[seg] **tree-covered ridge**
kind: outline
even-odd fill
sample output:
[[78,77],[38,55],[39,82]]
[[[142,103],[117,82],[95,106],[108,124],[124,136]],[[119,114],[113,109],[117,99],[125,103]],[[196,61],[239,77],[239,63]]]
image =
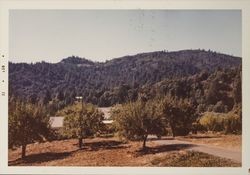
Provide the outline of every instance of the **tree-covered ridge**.
[[[14,96],[18,96],[27,100],[33,103],[49,104],[55,108],[59,108],[64,106],[73,102],[76,95],[82,95],[85,101],[101,106],[109,106],[118,103],[122,103],[130,100],[134,101],[138,98],[138,94],[144,91],[148,91],[146,87],[154,86],[157,93],[164,92],[177,93],[177,95],[192,96],[195,91],[197,97],[199,90],[200,96],[206,94],[209,89],[218,88],[221,83],[216,81],[216,76],[214,72],[220,70],[226,74],[230,73],[226,69],[236,72],[232,68],[241,66],[241,58],[204,50],[184,50],[175,52],[160,51],[148,53],[144,53],[131,56],[126,56],[108,61],[104,63],[93,62],[89,60],[73,56],[62,60],[58,63],[51,63],[41,62],[33,64],[21,63],[9,63],[9,73],[10,97]],[[230,78],[225,78],[224,84],[228,83],[231,89],[228,93],[232,91],[232,81],[238,81],[231,78],[237,76],[232,73]],[[207,99],[212,105],[216,105],[220,99]],[[201,76],[200,79],[192,80],[197,76]],[[232,97],[226,93],[224,96]],[[228,103],[227,99],[221,101]],[[209,87],[212,82],[214,87]],[[231,109],[231,104],[226,105]],[[193,87],[196,82],[197,87]],[[201,81],[202,77],[205,80]]]
[[210,73],[203,71],[192,76],[184,77],[173,79],[167,79],[152,85],[145,85],[140,89],[139,94],[143,94],[143,98],[150,99],[157,97],[161,97],[165,95],[170,95],[178,98],[189,99],[196,105],[199,112],[211,111],[218,112],[228,112],[241,103],[242,90],[241,89],[242,75],[241,66],[225,69],[218,69],[212,73]]

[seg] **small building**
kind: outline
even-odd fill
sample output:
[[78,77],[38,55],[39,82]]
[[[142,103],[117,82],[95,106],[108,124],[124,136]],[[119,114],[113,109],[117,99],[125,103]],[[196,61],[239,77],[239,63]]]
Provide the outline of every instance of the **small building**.
[[99,107],[98,110],[104,113],[104,120],[109,120],[111,116],[111,112],[110,114],[111,110],[111,107]]
[[113,120],[103,120],[103,123],[106,124],[112,124],[113,122]]
[[55,117],[50,117],[50,123],[52,128],[54,129],[58,129],[63,127],[63,125],[64,117],[62,116],[53,116]]
[[104,118],[103,122],[104,124],[108,124],[108,125],[113,123],[113,120],[111,120],[111,111],[112,107],[100,107],[97,109],[104,113]]

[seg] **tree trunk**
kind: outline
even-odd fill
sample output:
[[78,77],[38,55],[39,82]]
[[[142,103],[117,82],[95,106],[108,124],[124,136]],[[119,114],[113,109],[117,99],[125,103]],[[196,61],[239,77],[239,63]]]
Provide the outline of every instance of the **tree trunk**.
[[26,145],[22,145],[22,153],[21,157],[22,159],[25,158],[26,154]]
[[144,136],[143,143],[143,149],[142,147],[143,151],[146,147],[146,143],[147,137],[149,135],[145,135],[147,136]]
[[173,127],[172,132],[174,139],[176,135],[175,134],[175,129]]
[[83,140],[82,142],[83,138],[81,136],[79,139],[79,146],[80,150],[82,148]]
[[170,125],[172,132],[173,137],[177,136],[176,135],[175,132],[175,128],[173,123],[170,123]]

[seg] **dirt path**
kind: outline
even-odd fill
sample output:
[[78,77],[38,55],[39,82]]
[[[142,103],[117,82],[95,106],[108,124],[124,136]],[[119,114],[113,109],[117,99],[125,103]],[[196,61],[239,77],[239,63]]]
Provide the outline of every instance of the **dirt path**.
[[[233,160],[234,161],[241,163],[242,159],[242,152],[240,151],[231,150],[227,149],[219,148],[214,146],[210,146],[201,144],[197,144],[185,141],[176,140],[167,138],[163,138],[160,140],[155,140],[154,142],[157,144],[162,145],[179,146],[186,147],[186,150],[189,150],[201,152],[216,156]],[[151,135],[150,139],[154,139],[153,135],[152,137]]]

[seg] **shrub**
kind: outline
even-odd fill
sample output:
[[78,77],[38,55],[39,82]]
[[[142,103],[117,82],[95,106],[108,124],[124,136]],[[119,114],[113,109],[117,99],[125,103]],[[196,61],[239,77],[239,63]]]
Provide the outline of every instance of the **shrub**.
[[224,118],[226,118],[222,115],[224,114],[215,113],[211,112],[206,112],[201,118],[199,121],[200,124],[205,128],[206,128],[207,131],[223,131],[224,129]]
[[227,116],[224,123],[225,131],[226,133],[230,133],[237,134],[241,133],[242,129],[242,123],[241,119],[239,115],[232,113],[234,112],[229,112]]
[[208,131],[222,131],[225,133],[232,133],[236,134],[237,133],[241,133],[242,127],[241,117],[238,115],[232,112],[226,113],[220,113],[206,112],[201,118],[199,121],[200,125],[204,127]]
[[192,123],[192,130],[191,128],[192,134],[197,134],[198,131],[204,131],[207,129],[203,127],[205,126],[203,126],[198,122],[200,121],[196,121]]

